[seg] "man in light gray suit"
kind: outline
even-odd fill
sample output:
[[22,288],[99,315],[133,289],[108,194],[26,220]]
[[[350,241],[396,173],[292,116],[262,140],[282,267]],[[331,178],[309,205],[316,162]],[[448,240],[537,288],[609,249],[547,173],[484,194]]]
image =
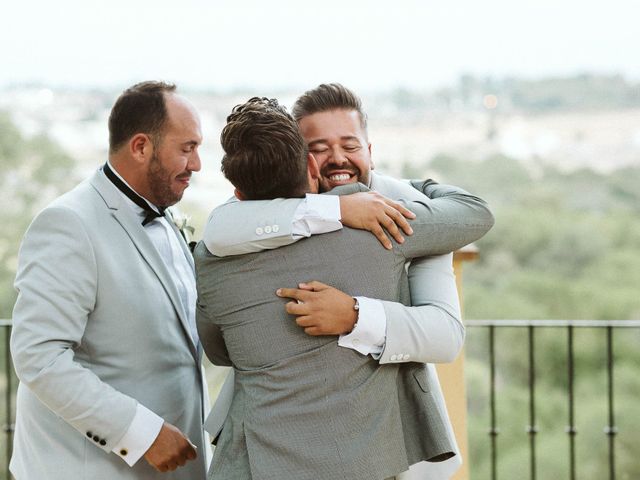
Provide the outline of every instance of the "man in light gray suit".
[[[309,334],[340,334],[339,345],[371,356],[381,364],[400,363],[398,386],[400,401],[419,420],[406,424],[407,435],[415,436],[417,430],[430,430],[434,436],[447,438],[452,445],[455,441],[433,363],[451,362],[462,348],[464,333],[450,253],[421,258],[410,263],[409,274],[412,307],[389,301],[359,297],[360,310],[357,318],[348,312],[348,296],[326,285],[312,284],[313,291],[282,289],[283,295],[303,300],[304,304],[289,303],[287,309],[301,318],[301,324]],[[493,224],[493,218],[483,201],[459,189],[446,189],[431,182],[419,182],[414,189],[407,183],[374,172],[366,120],[359,98],[341,84],[319,85],[304,94],[295,103],[293,112],[306,142],[319,164],[321,190],[360,181],[390,198],[420,201],[428,204],[440,235],[453,237],[447,248],[452,251],[456,235],[468,235],[482,225],[484,234]],[[319,202],[330,203],[329,196],[313,198],[313,209],[304,209],[311,195],[306,199],[280,199],[268,201],[230,202],[215,209],[205,230],[204,240],[209,250],[218,256],[236,255],[289,244],[315,232],[308,226],[331,220],[330,210],[325,214]],[[460,455],[447,458],[440,456],[411,466],[410,471],[399,475],[401,479],[439,480],[449,478],[461,464]],[[209,432],[217,432],[224,418],[224,400],[232,397],[230,381],[225,387],[208,420]],[[416,384],[414,361],[426,364]],[[278,225],[267,231],[265,225]],[[430,395],[422,395],[424,388]]]
[[192,256],[166,208],[180,200],[192,173],[201,169],[198,148],[201,142],[200,121],[191,104],[176,93],[174,85],[145,81],[126,90],[115,103],[109,121],[110,149],[108,162],[88,179],[41,211],[28,229],[21,246],[16,283],[18,297],[13,314],[11,351],[20,383],[17,396],[17,416],[11,471],[17,480],[122,479],[140,480],[165,479],[188,480],[205,478],[206,457],[202,426],[205,387],[201,366],[201,350],[195,326],[195,281]]
[[[284,311],[284,304],[273,293],[281,285],[295,285],[312,277],[356,294],[393,301],[408,300],[404,264],[407,259],[431,253],[444,253],[450,248],[451,236],[440,231],[428,204],[411,203],[419,217],[411,224],[416,234],[389,251],[380,247],[374,237],[359,231],[346,230],[305,240],[288,247],[257,254],[223,258],[213,256],[202,242],[195,251],[198,286],[198,328],[207,354],[214,363],[234,366],[235,378],[233,401],[220,436],[210,474],[210,478],[383,479],[406,470],[415,461],[451,457],[453,445],[437,426],[431,430],[408,426],[443,412],[430,412],[416,404],[425,404],[430,394],[423,382],[423,364],[413,365],[414,383],[424,390],[419,399],[414,392],[398,392],[398,364],[380,365],[369,357],[338,346],[336,336],[306,335]],[[294,121],[273,101],[255,99],[235,108],[221,137],[226,154],[222,168],[241,198],[250,199],[302,196],[311,189],[317,190],[319,172],[313,156],[305,156],[305,147]],[[486,232],[486,227],[478,225],[469,237],[460,236],[460,246]],[[344,193],[366,189],[363,185],[348,186]],[[349,307],[353,313],[356,301],[349,297]]]

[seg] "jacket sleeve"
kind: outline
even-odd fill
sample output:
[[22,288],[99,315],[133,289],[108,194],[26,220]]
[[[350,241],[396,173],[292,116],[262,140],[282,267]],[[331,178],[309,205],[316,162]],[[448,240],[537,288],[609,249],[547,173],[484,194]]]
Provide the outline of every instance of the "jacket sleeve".
[[23,385],[36,395],[41,402],[83,435],[98,436],[95,445],[109,453],[126,432],[136,413],[137,401],[116,390],[75,359],[75,350],[81,345],[85,329],[95,305],[97,292],[97,266],[93,248],[83,223],[74,211],[62,207],[49,207],[36,217],[26,234],[21,247],[15,285],[18,295],[13,314],[13,328],[11,338],[11,351],[16,372]]
[[378,359],[381,364],[388,363],[417,362],[430,363],[444,363],[453,361],[462,349],[465,333],[465,329],[461,319],[461,312],[452,264],[452,254],[438,256],[426,257],[413,261],[409,269],[409,282],[412,302],[413,306],[409,307],[396,302],[382,301],[387,321],[386,338],[384,349]]
[[[314,213],[310,217],[307,209],[298,223],[304,225],[305,234],[294,231],[294,224],[298,210],[305,200],[300,198],[279,198],[271,200],[250,200],[240,201],[235,197],[214,209],[210,215],[203,234],[203,242],[211,253],[219,257],[246,254],[286,246],[311,235],[334,231],[342,227],[338,219],[325,217],[323,213]],[[369,190],[363,184],[352,184],[336,188],[322,195],[345,195]]]
[[[494,224],[494,218],[486,203],[481,199],[457,187],[435,184],[431,184],[425,187],[425,197],[420,200],[408,201],[402,200],[408,208],[416,214],[416,219],[409,221],[415,233],[407,237],[405,242],[397,247],[407,259],[417,258],[432,255],[439,255],[449,253],[477,240],[486,234]],[[434,198],[428,198],[427,195],[433,195]]]
[[[465,331],[462,321],[458,294],[452,266],[452,253],[413,259],[409,267],[409,282],[412,306],[406,306],[396,302],[382,301],[387,321],[385,346],[378,358],[379,363],[419,362],[432,363],[452,362],[462,349]],[[484,201],[456,187],[441,185],[429,180],[410,182],[416,188],[411,188],[408,183],[387,177],[378,177],[379,191],[394,198],[416,201],[414,207],[421,204],[446,211],[452,208],[458,209],[462,215],[462,224],[470,223],[473,230],[477,229],[479,235],[493,224],[493,217]],[[434,220],[440,215],[442,223],[456,221],[434,210]],[[407,236],[407,241],[411,242],[420,239]]]

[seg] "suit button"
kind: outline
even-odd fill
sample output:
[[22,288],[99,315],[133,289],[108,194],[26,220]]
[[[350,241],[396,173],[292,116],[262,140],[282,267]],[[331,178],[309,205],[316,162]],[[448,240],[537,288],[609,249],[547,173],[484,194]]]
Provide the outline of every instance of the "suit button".
[[257,227],[255,231],[256,234],[258,235],[262,235],[263,233],[263,229],[261,227]]
[[272,226],[272,232],[277,233],[279,230],[279,225],[276,224]]
[[86,433],[87,437],[92,438],[93,435],[91,431],[87,431]]
[[105,446],[106,444],[106,440],[102,439],[99,442],[99,443],[101,446]]
[[96,435],[95,435],[92,437],[95,442],[99,442],[100,438]]
[[270,234],[272,230],[271,226],[268,225],[264,227],[264,233],[269,234]]
[[407,360],[411,357],[410,356],[409,354],[405,354],[403,357],[403,360]]
[[129,452],[125,449],[121,449],[120,452],[119,452],[121,456],[126,456],[128,453]]
[[391,354],[390,360],[392,361],[396,361],[397,359],[397,355],[393,354],[392,356]]

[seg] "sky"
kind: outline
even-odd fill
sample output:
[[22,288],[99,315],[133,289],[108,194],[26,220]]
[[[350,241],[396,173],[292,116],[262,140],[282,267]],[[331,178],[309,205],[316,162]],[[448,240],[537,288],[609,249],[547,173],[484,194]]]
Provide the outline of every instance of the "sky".
[[183,0],[174,3],[163,0],[56,0],[52,1],[4,0],[0,18],[0,87],[28,83],[57,87],[81,87],[120,88],[145,79],[161,79],[175,82],[182,88],[228,91],[247,89],[274,91],[311,88],[322,82],[338,81],[361,92],[393,88],[431,89],[452,84],[463,74],[499,78],[510,76],[537,78],[585,73],[622,74],[630,80],[640,80],[639,41],[636,24],[640,15],[640,3],[636,0],[610,0],[606,2],[586,2],[582,0],[420,0],[327,0],[312,2],[300,0]]

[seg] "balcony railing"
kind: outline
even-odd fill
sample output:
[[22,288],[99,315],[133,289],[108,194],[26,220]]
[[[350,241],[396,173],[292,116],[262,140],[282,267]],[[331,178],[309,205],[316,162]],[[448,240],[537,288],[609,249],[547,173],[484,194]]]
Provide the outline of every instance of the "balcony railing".
[[[497,403],[498,397],[496,352],[502,347],[521,348],[526,352],[527,387],[528,405],[527,410],[528,424],[524,426],[528,439],[528,475],[523,474],[517,478],[536,480],[541,477],[538,472],[539,459],[537,453],[539,427],[537,416],[536,401],[539,397],[537,363],[539,352],[536,348],[537,333],[544,329],[552,329],[559,334],[564,330],[566,337],[565,357],[566,361],[566,396],[567,414],[565,431],[567,435],[568,469],[566,478],[573,480],[577,479],[576,438],[578,431],[576,424],[576,404],[579,400],[576,395],[574,388],[576,377],[576,348],[574,344],[576,330],[585,329],[601,332],[605,344],[606,374],[606,402],[607,422],[602,431],[607,438],[608,447],[606,468],[609,480],[616,480],[616,437],[617,433],[614,376],[616,358],[614,332],[619,330],[627,332],[631,329],[640,334],[640,321],[635,320],[609,321],[583,320],[477,320],[466,322],[468,329],[467,341],[473,341],[478,335],[480,329],[486,330],[489,379],[489,414],[487,420],[490,445],[490,478],[494,480],[498,479],[499,455],[497,439],[500,432],[497,413]],[[498,329],[512,329],[525,330],[526,340],[520,344],[506,346],[497,344],[496,333]],[[635,347],[635,354],[639,352],[635,337],[631,337]],[[636,385],[640,385],[640,376],[638,376]],[[471,438],[470,442],[482,440]],[[636,358],[635,365],[640,365]],[[631,478],[626,475],[620,478]],[[640,415],[640,408],[636,414]]]
[[[616,331],[634,331],[640,334],[640,321],[548,320],[477,320],[467,322],[467,344],[477,344],[482,330],[486,330],[486,367],[489,372],[488,390],[489,412],[486,422],[488,427],[489,441],[490,468],[487,476],[493,480],[498,478],[500,459],[497,439],[500,432],[499,427],[497,406],[499,398],[497,353],[501,347],[497,339],[497,330],[516,329],[525,334],[524,348],[526,352],[527,392],[528,401],[526,433],[528,437],[528,475],[523,474],[517,478],[536,480],[541,477],[538,470],[539,460],[536,448],[540,446],[536,435],[539,431],[536,402],[541,394],[539,388],[540,378],[537,366],[540,351],[535,347],[540,330],[564,331],[566,338],[566,393],[567,416],[566,423],[568,465],[567,478],[571,480],[579,478],[576,463],[576,405],[580,400],[573,389],[576,377],[575,365],[576,349],[574,342],[576,330],[588,329],[603,333],[605,348],[607,393],[606,398],[607,421],[603,430],[608,442],[608,463],[607,468],[609,480],[616,480],[616,436],[617,432],[614,375],[616,360]],[[11,455],[15,414],[14,403],[16,381],[9,351],[11,320],[0,320],[4,336],[4,361],[0,383],[4,389],[2,393],[3,403],[0,407],[4,420],[4,457],[0,462],[4,467],[4,479],[11,479],[8,466]],[[473,460],[471,464],[471,478],[483,478],[473,471]],[[471,437],[469,443],[482,442],[482,438]],[[640,387],[640,373],[637,378],[637,383]],[[478,357],[478,350],[473,353]]]

